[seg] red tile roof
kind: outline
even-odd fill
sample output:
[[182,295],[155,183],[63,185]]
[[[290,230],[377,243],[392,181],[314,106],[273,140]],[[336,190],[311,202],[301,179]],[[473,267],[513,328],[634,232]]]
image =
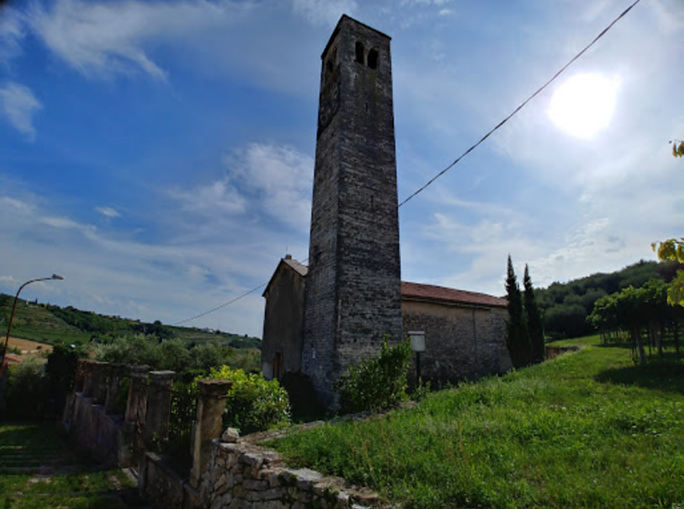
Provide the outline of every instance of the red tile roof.
[[424,300],[440,301],[490,307],[506,307],[508,300],[481,293],[460,290],[438,286],[407,282],[401,282],[402,297]]
[[[446,303],[470,305],[470,306],[503,307],[507,307],[507,300],[482,293],[460,290],[439,286],[407,282],[402,282],[401,287],[402,297],[412,299],[435,301],[440,301]],[[308,267],[293,259],[289,254],[279,262],[288,266],[305,278],[308,271]],[[265,296],[280,267],[280,263],[267,286],[263,294]]]

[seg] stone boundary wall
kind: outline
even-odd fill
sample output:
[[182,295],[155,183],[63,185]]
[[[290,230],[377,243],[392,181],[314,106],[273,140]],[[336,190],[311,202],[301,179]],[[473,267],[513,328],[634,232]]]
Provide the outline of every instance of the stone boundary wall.
[[[171,390],[174,373],[166,371],[151,371],[145,366],[125,366],[82,360],[79,364],[76,385],[65,406],[63,423],[72,438],[92,453],[108,463],[138,467],[140,494],[156,506],[173,509],[301,509],[312,507],[323,509],[360,509],[368,507],[387,507],[375,493],[366,488],[356,488],[340,478],[324,475],[309,469],[293,469],[286,465],[279,454],[260,445],[264,441],[282,436],[283,430],[240,437],[235,430],[222,428],[222,417],[225,407],[224,398],[232,382],[224,380],[200,380],[196,419],[194,423],[191,447],[192,467],[179,467],[177,460],[152,452],[168,438]],[[116,408],[112,401],[119,398],[123,377],[129,378],[126,409],[124,415],[112,415],[106,410]],[[319,423],[311,423],[300,427],[312,427]]]
[[327,476],[309,469],[293,469],[284,464],[279,454],[250,442],[249,436],[232,443],[225,443],[216,439],[213,444],[211,458],[206,471],[203,475],[199,491],[200,499],[208,509],[226,508],[231,509],[302,509],[306,507],[314,507],[324,509],[359,509],[367,507],[390,507],[382,502],[375,493],[366,488],[357,488],[350,485],[342,478]]
[[106,415],[104,406],[92,403],[92,398],[84,397],[80,392],[72,395],[72,408],[71,419],[63,424],[74,441],[79,447],[88,451],[106,465],[114,465],[120,462],[120,452],[123,446],[122,442],[123,416],[111,415]]

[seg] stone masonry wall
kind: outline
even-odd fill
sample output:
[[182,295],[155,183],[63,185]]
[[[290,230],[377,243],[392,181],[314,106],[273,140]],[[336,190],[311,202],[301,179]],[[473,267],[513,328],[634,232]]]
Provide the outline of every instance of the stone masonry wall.
[[395,149],[390,42],[390,37],[343,15],[322,55],[321,83],[309,257],[309,269],[305,292],[305,309],[302,369],[309,376],[324,405],[335,408],[337,399],[332,385],[348,366],[378,352],[385,333],[394,342],[401,338],[401,297]]
[[[421,354],[421,373],[424,380],[439,384],[452,383],[467,379],[476,379],[486,375],[502,374],[510,370],[512,366],[505,342],[505,322],[508,311],[504,308],[486,308],[440,305],[430,302],[404,301],[404,332],[407,336],[410,331],[425,331],[426,351]],[[415,377],[415,368],[410,371],[411,377]]]
[[370,490],[352,488],[342,478],[328,477],[309,469],[292,469],[283,464],[280,455],[242,439],[236,443],[224,443],[216,440],[213,445],[212,455],[199,492],[200,498],[208,509],[301,509],[311,507],[326,509],[340,509],[347,508],[360,509],[364,507],[384,507],[377,495]]

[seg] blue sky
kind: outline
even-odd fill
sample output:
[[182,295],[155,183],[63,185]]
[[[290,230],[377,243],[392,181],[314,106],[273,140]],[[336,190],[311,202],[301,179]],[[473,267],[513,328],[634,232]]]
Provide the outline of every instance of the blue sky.
[[[175,323],[214,308],[269,280],[279,258],[288,253],[302,261],[307,255],[321,51],[342,12],[391,35],[399,192],[400,202],[445,167],[547,80],[630,4],[631,0],[524,0],[520,2],[459,0],[227,0],[171,1],[59,0],[42,2],[9,1],[0,11],[0,291],[13,294],[26,279],[59,273],[65,281],[32,284],[21,294],[28,298],[150,321]],[[683,67],[684,9],[680,0],[643,0],[571,68],[483,145],[400,209],[402,279],[501,295],[509,252],[520,274],[526,262],[537,287],[623,266],[653,257],[651,241],[681,235],[684,222],[684,161],[672,158],[667,140],[684,138]],[[260,291],[187,324],[261,336],[263,313]],[[575,76],[595,78],[586,92],[575,86],[561,105],[578,113],[603,83],[610,90],[579,119],[580,133],[558,126],[549,115],[555,93]],[[614,108],[600,128],[594,113],[613,101]]]

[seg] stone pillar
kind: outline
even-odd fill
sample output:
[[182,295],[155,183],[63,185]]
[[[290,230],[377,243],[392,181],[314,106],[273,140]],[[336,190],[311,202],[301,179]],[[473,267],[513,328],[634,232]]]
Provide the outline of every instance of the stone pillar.
[[91,389],[92,399],[92,403],[95,404],[103,405],[105,402],[107,391],[107,377],[109,369],[109,363],[92,361],[91,376],[92,384]]
[[147,379],[150,366],[130,366],[129,371],[129,385],[127,403],[124,424],[119,441],[119,466],[123,467],[134,466],[139,466],[137,462],[144,450],[140,434],[144,422],[147,400]]
[[89,361],[85,359],[77,359],[77,368],[76,372],[74,388],[74,392],[82,392],[84,383],[84,364]]
[[145,419],[144,441],[148,451],[153,445],[155,438],[163,442],[168,439],[168,431],[171,406],[172,388],[175,372],[171,371],[153,371],[149,373],[149,380],[147,404]]
[[147,399],[147,379],[150,366],[130,366],[130,377],[129,388],[125,418],[126,424],[133,425],[140,422],[144,422]]
[[109,378],[105,402],[105,414],[112,414],[116,412],[116,404],[120,394],[122,385],[126,371],[126,366],[123,364],[109,364]]
[[82,362],[81,366],[82,380],[83,380],[82,393],[83,397],[92,397],[93,389],[93,379],[94,361],[87,360]]
[[195,424],[192,456],[193,464],[190,476],[190,483],[194,488],[198,488],[202,476],[207,468],[207,463],[210,457],[212,441],[220,437],[223,430],[222,416],[225,404],[225,398],[233,382],[225,380],[202,380],[198,381],[199,389],[199,398],[197,404],[197,416]]

